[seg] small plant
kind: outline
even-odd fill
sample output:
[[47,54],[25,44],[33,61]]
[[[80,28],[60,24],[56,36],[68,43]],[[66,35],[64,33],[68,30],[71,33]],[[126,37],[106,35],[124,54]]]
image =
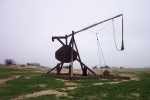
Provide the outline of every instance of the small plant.
[[15,65],[16,64],[14,60],[12,59],[6,59],[4,62],[5,65]]

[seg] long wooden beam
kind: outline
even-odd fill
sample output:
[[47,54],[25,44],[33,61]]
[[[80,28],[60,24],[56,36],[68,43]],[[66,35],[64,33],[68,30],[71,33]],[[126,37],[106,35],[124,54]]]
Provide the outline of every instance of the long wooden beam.
[[[114,19],[118,17],[123,16],[123,14],[118,14],[120,15],[117,15],[111,18],[105,20],[91,25],[82,29],[75,32],[73,33],[76,34],[80,32],[84,31],[88,29],[98,25],[110,20]],[[72,33],[66,36],[69,36],[67,37],[72,36]]]
[[114,19],[118,17],[123,16],[123,14],[118,14],[120,15],[117,15],[111,18],[107,19],[103,21],[101,21],[99,22],[86,27],[80,30],[76,31],[75,32],[65,36],[56,36],[52,37],[52,41],[54,41],[54,39],[59,39],[57,38],[62,39],[66,39],[68,37],[72,36],[73,33],[74,35],[78,33],[86,30],[98,25],[108,21]]

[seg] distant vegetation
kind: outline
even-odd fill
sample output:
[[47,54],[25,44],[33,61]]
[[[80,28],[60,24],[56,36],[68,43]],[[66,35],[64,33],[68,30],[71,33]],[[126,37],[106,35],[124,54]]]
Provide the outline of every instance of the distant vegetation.
[[40,66],[40,63],[27,63],[28,66]]
[[12,59],[7,58],[7,59],[4,60],[4,64],[1,64],[0,62],[1,67],[3,65],[9,66],[12,65],[17,65],[23,67],[27,66],[25,65],[30,66],[36,66],[43,67],[45,66],[41,66],[40,63],[35,62],[24,64],[18,64]]
[[100,67],[101,69],[105,68],[109,68],[109,66],[105,65],[106,66]]
[[17,63],[12,59],[6,59],[4,62],[5,65],[15,65]]

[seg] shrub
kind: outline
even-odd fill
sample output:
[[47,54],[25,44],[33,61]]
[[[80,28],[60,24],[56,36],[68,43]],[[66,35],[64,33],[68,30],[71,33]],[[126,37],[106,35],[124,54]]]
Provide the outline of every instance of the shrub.
[[14,60],[12,59],[6,59],[4,62],[5,65],[15,65],[16,64]]
[[40,66],[40,63],[27,63],[28,66]]
[[91,67],[94,69],[97,69],[98,68],[96,64],[95,66]]

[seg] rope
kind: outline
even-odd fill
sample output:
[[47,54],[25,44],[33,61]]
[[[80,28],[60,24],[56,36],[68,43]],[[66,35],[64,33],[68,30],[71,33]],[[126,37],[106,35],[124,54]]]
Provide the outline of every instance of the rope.
[[122,45],[121,49],[118,49],[116,41],[115,29],[114,24],[114,20],[112,18],[112,24],[113,30],[113,34],[115,46],[118,51],[120,51],[124,50],[123,37],[123,20],[122,23]]
[[97,44],[99,57],[99,63],[101,67],[101,60],[100,53],[99,42],[98,37],[96,32]]
[[108,23],[97,32],[97,35],[99,33],[108,26],[111,22],[111,21]]
[[111,21],[104,26],[98,31],[96,32],[90,30],[86,30],[88,31],[95,34],[95,33],[98,34],[106,28],[111,22]]
[[[106,66],[106,62],[104,56],[101,46],[98,36],[98,32],[99,34],[105,27],[106,29],[106,25],[107,27],[111,22],[110,20],[110,23],[106,24],[101,30],[96,33],[97,43],[98,50],[99,58],[100,67],[102,64],[100,53],[101,52],[104,63],[105,67]],[[124,50],[123,35],[123,15],[122,18],[122,45],[120,50],[118,49],[117,45],[115,32],[114,19],[112,19],[112,20],[113,34],[115,46],[118,51],[121,51]],[[89,32],[94,33],[95,33],[95,32],[88,30]]]
[[98,47],[99,59],[101,63],[100,56],[100,52],[101,50],[103,61],[104,61],[104,65],[106,65],[106,63],[103,52],[101,46],[97,33],[96,32],[97,44]]
[[99,33],[107,27],[111,22],[111,21],[108,23],[97,32],[96,33],[90,30],[86,30],[92,33],[96,34],[97,42],[98,51],[99,59],[99,63],[101,67],[102,65],[102,63],[100,53],[101,51],[103,62],[104,60],[104,64],[106,67],[106,62],[104,56],[101,46],[98,36],[98,32]]

